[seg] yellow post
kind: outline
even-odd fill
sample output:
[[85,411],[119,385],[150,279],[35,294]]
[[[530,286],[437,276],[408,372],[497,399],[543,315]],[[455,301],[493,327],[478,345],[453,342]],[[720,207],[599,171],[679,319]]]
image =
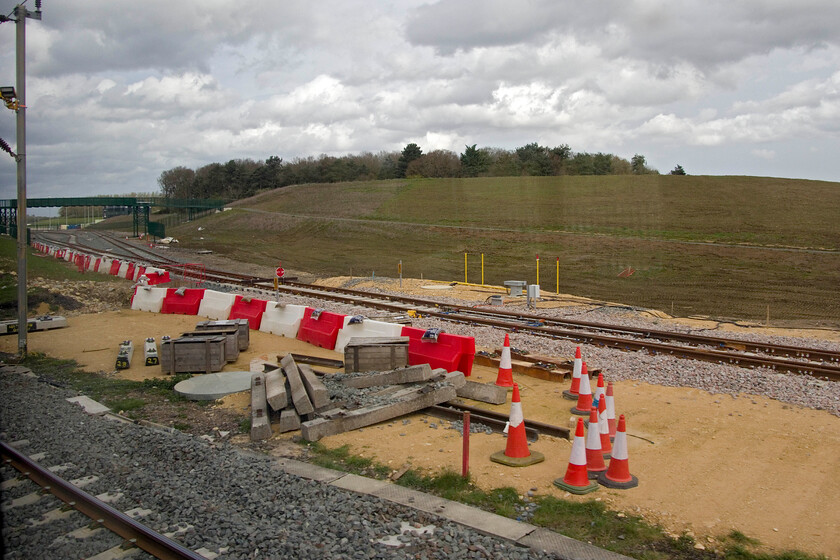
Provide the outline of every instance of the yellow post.
[[465,278],[464,283],[467,284],[468,282],[467,264],[468,260],[467,254],[465,251],[464,256],[464,270]]
[[537,253],[536,258],[536,285],[539,285],[540,281],[539,276],[539,256]]
[[485,254],[481,253],[481,284],[484,285],[484,255]]
[[556,262],[556,293],[559,294],[559,257],[557,257]]

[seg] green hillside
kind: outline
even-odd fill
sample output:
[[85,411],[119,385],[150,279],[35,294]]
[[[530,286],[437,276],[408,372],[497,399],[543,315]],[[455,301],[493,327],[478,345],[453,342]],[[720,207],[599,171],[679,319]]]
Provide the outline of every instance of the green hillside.
[[[705,314],[719,317],[765,319],[769,304],[771,319],[812,323],[840,322],[840,222],[840,183],[751,177],[649,176],[549,177],[402,180],[294,186],[272,191],[235,203],[233,210],[167,230],[186,246],[207,248],[271,267],[280,259],[286,267],[326,275],[395,276],[399,259],[407,276],[464,281],[464,252],[468,253],[470,282],[480,281],[480,253],[485,255],[485,282],[497,284],[512,278],[536,282],[536,254],[540,255],[540,283],[544,292],[556,291],[556,262],[560,265],[559,291],[659,309],[679,315]],[[628,266],[636,271],[626,279],[617,275]]]

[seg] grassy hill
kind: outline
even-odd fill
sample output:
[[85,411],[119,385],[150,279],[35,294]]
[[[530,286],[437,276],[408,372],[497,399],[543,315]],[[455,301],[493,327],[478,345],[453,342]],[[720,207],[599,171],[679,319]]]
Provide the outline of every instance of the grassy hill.
[[[560,260],[559,291],[659,309],[679,315],[703,314],[729,318],[766,319],[768,304],[772,322],[840,323],[840,222],[840,183],[751,177],[663,176],[547,177],[403,180],[285,187],[234,204],[234,210],[168,229],[183,245],[235,254],[237,258],[272,267],[281,259],[285,267],[328,275],[397,276],[397,263],[402,259],[405,276],[464,281],[464,252],[468,253],[468,280],[480,282],[480,253],[485,253],[485,283],[501,284],[505,279],[536,281],[536,254],[541,255],[540,280],[544,294],[557,290],[556,263]],[[636,270],[629,278],[617,276],[627,266]]]

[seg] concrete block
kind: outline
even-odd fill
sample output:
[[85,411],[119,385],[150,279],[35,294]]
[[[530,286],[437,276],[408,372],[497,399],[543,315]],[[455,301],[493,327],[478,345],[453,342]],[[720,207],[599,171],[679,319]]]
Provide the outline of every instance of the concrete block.
[[482,402],[493,404],[504,404],[507,399],[507,389],[491,383],[480,383],[467,380],[464,386],[457,390],[458,397],[466,398]]
[[301,426],[302,437],[310,441],[316,441],[324,437],[367,426],[413,412],[455,398],[456,390],[452,384],[445,384],[437,388],[430,385],[407,387],[394,394],[392,402],[382,405],[367,407],[349,411],[343,410],[333,415],[331,419],[321,418],[305,422]]
[[115,369],[129,369],[134,349],[132,340],[126,340],[121,343],[119,347],[118,354],[115,364]]
[[281,411],[280,416],[279,429],[280,433],[283,433],[300,429],[301,425],[300,418],[294,410],[289,409]]
[[446,381],[447,382],[457,389],[463,388],[466,384],[466,379],[464,374],[460,371],[448,372],[442,368],[434,369],[432,374],[436,374],[432,379],[433,381],[438,380]]
[[145,366],[154,366],[160,364],[158,351],[156,343],[154,337],[150,337],[145,340],[144,345],[144,350]]
[[330,398],[329,393],[326,387],[318,378],[310,366],[305,364],[300,364],[298,367],[301,377],[303,383],[309,398],[315,410],[320,410],[330,405]]
[[286,408],[289,404],[286,388],[286,379],[279,367],[275,367],[275,369],[264,373],[265,379],[267,401],[272,410],[276,411],[280,411]]
[[365,388],[377,386],[422,382],[427,381],[435,375],[432,370],[429,364],[420,364],[386,372],[366,374],[341,380],[343,384],[349,387],[358,388]]
[[292,357],[288,355],[281,360],[281,366],[288,379],[291,392],[291,398],[295,408],[300,415],[309,414],[314,412],[314,407],[309,399],[297,365]]
[[269,438],[272,434],[269,417],[267,411],[265,384],[265,374],[255,373],[251,377],[251,423],[250,440],[255,441]]

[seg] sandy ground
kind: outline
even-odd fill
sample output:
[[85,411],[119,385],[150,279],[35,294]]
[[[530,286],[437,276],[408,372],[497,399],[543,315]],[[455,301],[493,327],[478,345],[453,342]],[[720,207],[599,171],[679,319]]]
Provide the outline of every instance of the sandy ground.
[[[551,481],[564,475],[571,445],[568,441],[542,436],[531,448],[545,454],[546,462],[523,468],[505,467],[489,461],[489,455],[505,448],[503,435],[472,434],[470,470],[477,484],[485,488],[512,485],[523,494],[530,490],[580,501],[601,500],[614,509],[639,514],[677,534],[689,530],[705,547],[714,547],[715,538],[736,529],[776,550],[793,548],[840,558],[840,419],[825,412],[788,406],[764,397],[712,395],[696,389],[668,388],[627,381],[616,383],[616,410],[627,415],[631,472],[640,478],[639,488],[621,491],[603,488],[584,497],[572,496],[554,487]],[[140,350],[145,337],[175,336],[194,327],[197,317],[152,314],[127,310],[71,317],[69,328],[29,334],[29,349],[79,361],[86,369],[138,380],[160,376],[160,367],[144,367],[136,355],[131,369],[114,372],[115,351],[122,340],[132,339]],[[322,440],[329,447],[349,444],[356,454],[372,457],[397,469],[405,464],[434,471],[445,468],[461,471],[461,436],[438,419],[418,414]],[[569,382],[558,384],[513,374],[520,385],[525,418],[569,426],[571,402],[560,397]],[[224,370],[247,370],[251,358],[292,351],[340,359],[340,355],[293,340],[252,331],[250,348]],[[226,398],[220,406],[234,407],[247,415],[247,393]],[[493,383],[497,373],[489,368],[475,367],[471,380]],[[0,350],[14,353],[18,342],[15,336],[0,337]],[[471,403],[508,413],[509,405],[493,406]],[[289,434],[274,437],[278,444],[288,442]]]

